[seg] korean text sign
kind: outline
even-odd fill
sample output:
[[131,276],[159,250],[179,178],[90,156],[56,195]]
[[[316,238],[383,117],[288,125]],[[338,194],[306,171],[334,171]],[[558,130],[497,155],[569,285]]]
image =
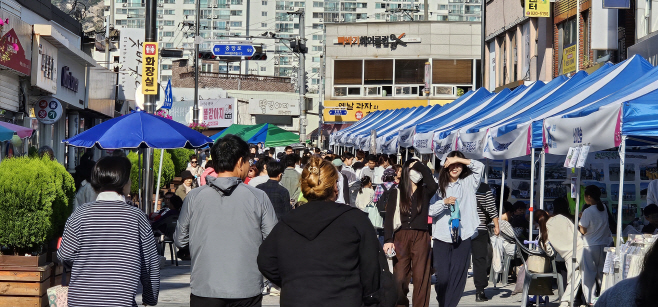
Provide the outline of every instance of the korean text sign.
[[144,42],[143,45],[143,52],[142,75],[142,94],[147,95],[157,95],[158,91],[158,85],[157,81],[158,77],[158,42]]
[[549,0],[525,0],[525,15],[528,17],[550,17],[550,4]]

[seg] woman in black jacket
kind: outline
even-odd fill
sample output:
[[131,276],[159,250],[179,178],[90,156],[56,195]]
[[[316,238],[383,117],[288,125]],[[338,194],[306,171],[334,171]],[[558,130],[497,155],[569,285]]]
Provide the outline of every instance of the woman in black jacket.
[[301,178],[301,187],[303,195],[309,202],[288,213],[273,229],[260,247],[258,258],[259,269],[266,278],[281,288],[280,306],[285,307],[317,307],[324,306],[359,307],[377,303],[376,293],[380,285],[380,268],[378,260],[379,246],[375,231],[366,215],[362,211],[347,205],[337,203],[339,173],[332,163],[314,156],[303,170]]
[[[437,190],[439,185],[434,180],[429,168],[419,161],[413,159],[406,162],[402,168],[402,175],[398,188],[392,191],[388,197],[384,225],[385,239],[384,250],[389,256],[394,250],[397,255],[393,258],[394,274],[398,298],[398,306],[409,306],[408,294],[410,281],[413,277],[414,287],[412,300],[414,307],[425,307],[429,306],[431,284],[430,283],[430,260],[429,256],[431,236],[428,225],[428,213],[430,200]],[[394,225],[394,217],[398,205],[401,225],[396,229]]]

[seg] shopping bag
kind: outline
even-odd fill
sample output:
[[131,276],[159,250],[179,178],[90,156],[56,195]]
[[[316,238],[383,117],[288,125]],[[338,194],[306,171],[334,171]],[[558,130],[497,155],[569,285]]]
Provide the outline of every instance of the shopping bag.
[[540,256],[532,255],[530,255],[527,260],[528,271],[530,272],[537,273],[545,273],[549,271],[550,269],[550,263],[548,258]]
[[62,284],[47,289],[47,294],[49,303],[49,307],[68,307],[68,283],[66,279],[67,274],[67,270],[66,265],[62,265],[64,266],[62,276]]
[[377,208],[373,202],[371,202],[365,207],[364,211],[368,214],[368,217],[375,228],[383,228],[383,219],[379,213],[379,212]]
[[503,270],[503,259],[504,249],[502,239],[498,236],[491,236],[491,243],[493,251],[492,257],[492,261],[491,265],[495,273],[501,273]]
[[402,224],[400,214],[400,190],[396,189],[397,198],[396,201],[396,206],[393,219],[393,227],[394,231],[396,231],[400,228]]

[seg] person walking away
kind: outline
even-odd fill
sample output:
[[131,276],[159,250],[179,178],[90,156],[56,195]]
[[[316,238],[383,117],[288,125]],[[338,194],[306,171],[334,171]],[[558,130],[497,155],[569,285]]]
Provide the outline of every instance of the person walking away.
[[382,183],[381,178],[383,174],[386,169],[391,168],[391,163],[390,165],[388,157],[387,155],[383,155],[381,156],[380,156],[378,161],[379,166],[377,166],[374,170],[374,177],[371,177],[374,185],[379,185]]
[[[269,180],[265,183],[258,185],[257,188],[265,192],[273,206],[278,221],[280,221],[282,216],[288,213],[292,208],[290,195],[287,189],[283,186],[280,183],[283,173],[283,164],[272,160],[267,165]],[[294,173],[297,173],[293,170]]]
[[96,200],[97,196],[96,192],[91,184],[91,176],[95,163],[96,162],[91,161],[86,163],[81,163],[76,169],[76,177],[82,179],[81,183],[77,190],[74,201],[73,206],[72,212],[76,210],[80,206],[86,203],[92,202]]
[[[299,163],[300,158],[296,155],[286,155],[280,164],[286,166],[280,181],[282,186],[288,191],[291,198],[296,199],[298,198],[300,193],[301,193],[300,184],[299,185],[301,175],[295,170],[295,166]],[[269,163],[268,168],[269,170]]]
[[476,302],[484,302],[489,300],[484,291],[488,285],[488,270],[491,263],[489,256],[489,251],[491,244],[489,233],[487,225],[493,222],[494,226],[494,233],[497,237],[500,231],[498,217],[498,212],[493,194],[489,185],[485,183],[481,183],[476,193],[477,211],[480,223],[477,228],[477,236],[472,241],[473,280],[476,290],[475,296]]
[[613,243],[612,236],[609,226],[609,211],[600,199],[601,193],[600,189],[594,185],[590,185],[585,188],[585,202],[590,206],[583,211],[579,224],[580,231],[584,236],[584,247],[582,259],[582,276],[583,280],[582,285],[583,292],[587,304],[595,304],[597,285],[601,285],[606,254],[604,248],[609,246]]
[[[414,284],[412,300],[414,307],[429,307],[430,291],[430,236],[427,224],[430,199],[436,192],[438,186],[432,177],[429,169],[414,159],[404,163],[401,181],[397,189],[393,190],[388,197],[384,225],[384,231],[385,235],[383,249],[386,254],[397,253],[393,258],[394,276],[398,297],[398,306],[409,306],[408,294],[410,281],[413,277]],[[401,225],[394,225],[395,215],[398,215]]]
[[362,170],[359,179],[363,178],[363,177],[367,176],[371,178],[374,178],[375,174],[375,169],[377,166],[377,161],[376,156],[371,154],[367,158],[367,162],[365,166]]
[[249,148],[246,142],[234,135],[228,135],[217,140],[211,149],[212,165],[219,177],[200,188],[192,190],[185,200],[179,217],[174,237],[175,245],[180,248],[189,247],[191,259],[190,307],[238,306],[243,307],[262,306],[261,292],[263,281],[256,262],[259,247],[277,222],[275,211],[267,195],[257,188],[242,183],[249,169]]
[[259,185],[268,181],[269,180],[269,176],[267,173],[267,164],[272,160],[274,160],[272,158],[267,156],[262,156],[258,161],[256,165],[257,169],[257,176],[251,179],[248,184],[253,187],[255,187]]
[[347,307],[369,306],[378,303],[375,293],[379,290],[380,284],[379,247],[373,227],[365,214],[359,210],[335,202],[339,191],[337,184],[340,175],[332,163],[314,156],[305,167],[301,177],[301,186],[302,192],[309,202],[288,213],[275,227],[260,247],[258,255],[258,267],[266,278],[281,288],[280,307],[334,306]]
[[650,307],[655,306],[658,301],[658,292],[655,290],[658,283],[658,245],[654,241],[653,245],[644,257],[642,270],[637,277],[626,279],[621,281],[611,288],[605,291],[598,300],[595,307]]
[[155,240],[151,226],[144,213],[137,208],[126,203],[125,196],[129,194],[131,185],[130,175],[131,163],[126,157],[104,157],[97,162],[92,171],[91,183],[98,195],[96,201],[80,205],[67,220],[57,257],[63,263],[72,266],[68,294],[68,306],[112,306],[123,307],[130,306],[137,307],[135,299],[138,288],[138,283],[142,283],[142,304],[154,306],[158,303],[160,280],[160,258],[157,252]]
[[192,173],[190,171],[186,170],[181,173],[181,175],[183,182],[176,190],[175,194],[184,200],[189,192],[193,189],[193,183],[194,177]]
[[[574,226],[573,219],[570,219],[569,206],[565,198],[559,198],[554,201],[554,215],[551,216],[546,212],[542,210],[537,210],[534,215],[534,221],[539,225],[540,231],[539,242],[540,240],[540,248],[546,252],[546,254],[552,257],[557,252],[564,261],[567,269],[567,277],[565,290],[560,300],[560,307],[568,307],[571,297],[571,291],[572,269],[575,274],[575,282],[574,293],[578,293],[581,281],[581,270],[580,266],[582,262],[583,241],[580,235],[577,239],[576,264],[572,264],[573,248],[573,240]],[[576,297],[575,301],[579,301]]]
[[460,151],[454,151],[449,153],[439,174],[438,193],[429,210],[429,215],[433,217],[433,252],[437,281],[435,285],[439,307],[456,307],[464,292],[471,253],[472,241],[477,235],[477,228],[480,223],[478,216],[476,193],[480,184],[484,166],[480,161],[466,159]]
[[361,179],[361,187],[359,190],[356,198],[355,207],[365,212],[365,207],[372,203],[373,203],[374,191],[372,188],[372,183],[369,177],[366,176]]

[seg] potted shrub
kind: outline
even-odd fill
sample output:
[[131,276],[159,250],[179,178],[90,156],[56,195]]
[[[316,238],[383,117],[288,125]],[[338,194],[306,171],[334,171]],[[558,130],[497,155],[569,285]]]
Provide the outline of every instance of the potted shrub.
[[[164,187],[172,181],[174,177],[174,164],[172,161],[171,155],[165,149],[164,154],[163,163],[160,184],[160,188]],[[138,156],[136,152],[130,152],[127,157],[131,161],[132,165],[131,172],[131,179],[132,183],[131,188],[131,195],[137,195],[139,188],[139,175],[141,171],[138,164]],[[161,150],[157,149],[154,152],[154,176],[157,176],[158,169],[159,165],[160,157]],[[154,189],[157,189],[157,178],[155,178],[154,183]]]
[[194,154],[194,150],[182,148],[176,149],[168,149],[167,152],[169,152],[171,156],[172,161],[174,165],[174,174],[179,175],[183,171],[187,169],[187,165],[190,159],[190,156]]

